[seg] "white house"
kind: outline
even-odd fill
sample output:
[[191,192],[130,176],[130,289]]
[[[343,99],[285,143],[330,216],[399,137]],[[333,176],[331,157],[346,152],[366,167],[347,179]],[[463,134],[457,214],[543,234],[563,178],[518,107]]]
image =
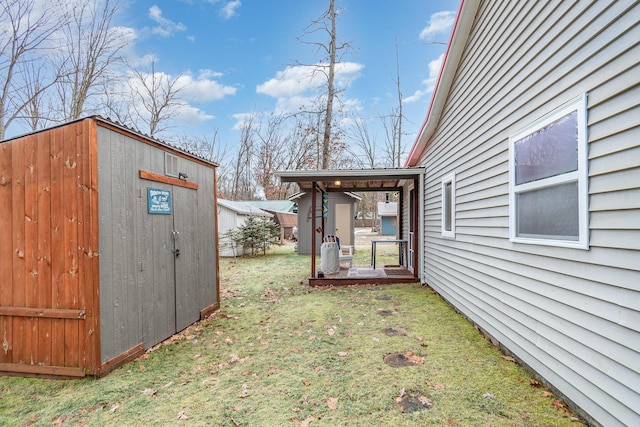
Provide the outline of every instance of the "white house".
[[267,212],[243,202],[233,201],[218,199],[218,225],[220,241],[219,255],[225,257],[244,255],[244,249],[241,247],[235,247],[221,237],[226,232],[235,229],[243,225],[249,217],[256,217],[271,218],[274,216]]
[[[410,152],[406,166],[426,168],[420,198],[420,267],[422,280],[560,394],[593,425],[639,426],[640,418],[640,2],[632,0],[608,1],[555,1],[463,0],[425,122]],[[411,210],[403,205],[403,216]]]

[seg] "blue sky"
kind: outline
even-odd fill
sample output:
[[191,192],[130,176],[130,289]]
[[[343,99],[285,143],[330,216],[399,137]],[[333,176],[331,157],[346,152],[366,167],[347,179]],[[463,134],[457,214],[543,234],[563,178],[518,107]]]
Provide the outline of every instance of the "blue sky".
[[[181,78],[185,84],[183,95],[187,101],[180,113],[179,126],[172,128],[170,133],[206,135],[215,127],[219,129],[219,136],[223,143],[233,145],[239,138],[238,125],[246,114],[260,112],[293,111],[310,96],[315,83],[308,75],[308,69],[298,64],[311,64],[320,59],[312,48],[297,40],[312,20],[319,17],[328,5],[328,0],[136,0],[123,3],[113,24],[126,28],[133,41],[128,48],[127,55],[142,66],[154,58],[156,71]],[[426,115],[441,59],[446,50],[459,0],[335,0],[340,12],[337,23],[339,40],[351,43],[353,50],[344,57],[338,74],[346,109],[365,118],[373,118],[388,113],[396,103],[396,38],[398,44],[401,86],[405,103],[404,143],[409,149]]]

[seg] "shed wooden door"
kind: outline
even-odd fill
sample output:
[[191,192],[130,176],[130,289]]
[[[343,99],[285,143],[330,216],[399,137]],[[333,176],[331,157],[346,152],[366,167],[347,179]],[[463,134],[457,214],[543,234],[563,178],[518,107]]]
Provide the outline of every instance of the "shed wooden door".
[[171,215],[148,215],[153,223],[153,247],[154,265],[158,266],[144,282],[144,301],[142,305],[144,329],[144,346],[148,348],[162,341],[177,332],[182,330],[199,319],[197,263],[198,236],[197,231],[197,195],[196,190],[174,186],[154,183],[154,187],[171,191],[172,209]]
[[197,209],[197,195],[196,190],[178,187],[173,187],[174,205],[173,225],[176,237],[174,241],[175,296],[176,309],[175,332],[182,330],[199,319],[198,282],[197,265],[199,253],[197,253],[198,243],[197,226],[198,222]]
[[335,234],[340,240],[340,245],[352,245],[351,238],[351,204],[339,204],[341,203],[335,205]]

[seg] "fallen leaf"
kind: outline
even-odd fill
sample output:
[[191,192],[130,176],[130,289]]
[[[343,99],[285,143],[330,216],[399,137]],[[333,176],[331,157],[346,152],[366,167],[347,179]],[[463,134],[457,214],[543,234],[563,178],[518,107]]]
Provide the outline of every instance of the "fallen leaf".
[[506,355],[501,355],[501,357],[505,360],[513,363],[517,363],[516,359],[513,358],[513,357]]
[[541,387],[541,384],[535,379],[530,379],[530,385],[537,388]]
[[440,383],[435,383],[433,387],[437,390],[438,389],[444,389],[447,387],[444,384]]
[[51,424],[57,425],[61,425],[64,421],[62,418],[58,417],[53,420],[52,420]]
[[337,408],[338,399],[333,397],[329,397],[326,402],[327,407],[332,410],[336,410]]
[[314,367],[314,371],[318,372],[324,369],[325,368],[324,365],[321,365],[317,366],[315,369]]
[[483,396],[484,398],[491,399],[495,399],[495,395],[494,395],[490,393],[484,393]]
[[317,419],[317,418],[312,416],[302,421],[301,421],[297,419],[293,419],[292,421],[297,424],[303,427],[305,427],[309,426],[309,424]]
[[447,422],[449,425],[458,425],[458,424],[455,420],[451,419],[448,419]]
[[347,356],[347,352],[341,351],[342,352],[338,352],[337,355],[340,357],[345,357]]
[[576,417],[571,417],[568,419],[572,422],[581,422],[580,418]]
[[404,356],[412,362],[417,365],[419,365],[423,364],[424,360],[424,358],[420,356],[414,355],[413,352],[409,352],[404,355]]
[[564,412],[569,412],[569,409],[561,402],[558,400],[556,400],[552,402],[552,404],[555,408],[563,411]]
[[201,354],[199,353],[195,355],[194,354],[193,358],[196,359],[201,357]]
[[119,409],[119,405],[118,404],[114,404],[114,406],[113,404],[109,411],[110,413],[114,413],[115,411]]
[[552,397],[555,395],[552,392],[548,391],[544,391],[542,394],[543,397]]
[[188,418],[188,417],[184,411],[180,411],[177,415],[177,419],[180,420],[187,420]]
[[333,328],[329,328],[327,331],[327,332],[329,336],[333,336],[335,334],[335,330]]
[[309,386],[311,383],[308,381],[304,380],[302,381],[305,386]]

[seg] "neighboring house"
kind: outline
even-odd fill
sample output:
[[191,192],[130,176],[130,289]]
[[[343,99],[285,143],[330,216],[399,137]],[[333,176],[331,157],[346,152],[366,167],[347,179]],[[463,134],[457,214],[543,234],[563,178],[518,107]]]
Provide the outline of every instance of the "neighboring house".
[[[297,201],[298,207],[298,255],[311,255],[312,239],[311,231],[312,217],[315,217],[315,230],[324,229],[324,234],[332,234],[338,236],[342,245],[353,245],[355,241],[355,215],[357,202],[362,199],[361,195],[351,192],[335,192],[318,194],[318,203],[315,214],[312,213],[311,193],[307,192],[300,192],[290,197],[291,201]],[[322,233],[317,231],[316,253],[320,254],[320,248],[322,241]]]
[[273,220],[280,228],[281,238],[281,243],[286,239],[293,240],[294,229],[297,227],[297,204],[288,200],[267,200],[265,201],[247,201],[243,202],[252,206],[273,214]]
[[395,236],[397,232],[397,222],[398,218],[397,213],[397,202],[377,202],[377,213],[379,220],[380,227],[379,234],[386,236]]
[[463,0],[426,121],[411,151],[406,165],[426,168],[421,198],[421,278],[502,347],[535,372],[559,394],[570,401],[593,425],[640,426],[640,1],[594,2],[563,1],[545,2],[482,1]]
[[252,206],[246,202],[223,200],[225,199],[218,199],[218,211],[220,247],[219,252],[220,256],[226,257],[239,256],[244,255],[250,248],[245,249],[241,246],[236,247],[234,244],[223,237],[225,232],[236,229],[244,224],[249,217],[258,217],[271,219],[273,215],[261,209]]
[[102,375],[206,316],[220,306],[215,207],[215,181],[216,165],[106,119],[94,116],[0,142],[0,228],[3,233],[0,245],[0,336],[4,350],[0,352],[0,372],[15,374],[65,376]]

